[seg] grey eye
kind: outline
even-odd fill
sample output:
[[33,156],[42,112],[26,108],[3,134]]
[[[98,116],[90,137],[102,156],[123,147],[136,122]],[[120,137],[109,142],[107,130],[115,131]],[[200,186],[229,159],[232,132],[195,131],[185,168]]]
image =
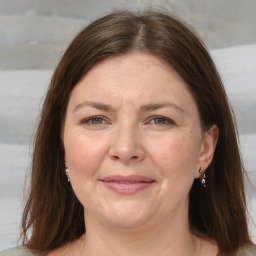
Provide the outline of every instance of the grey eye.
[[163,117],[156,117],[152,119],[151,122],[152,124],[159,125],[169,125],[173,123],[174,123],[171,119]]

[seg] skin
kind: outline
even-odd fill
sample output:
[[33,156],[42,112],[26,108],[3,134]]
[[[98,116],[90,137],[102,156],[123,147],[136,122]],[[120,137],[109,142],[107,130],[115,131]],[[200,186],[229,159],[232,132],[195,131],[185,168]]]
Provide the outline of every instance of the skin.
[[[218,130],[216,126],[211,127],[208,131],[203,131],[200,125],[199,113],[195,102],[185,83],[169,65],[158,57],[147,54],[137,53],[133,53],[109,58],[94,66],[82,80],[73,89],[67,109],[63,137],[66,166],[70,169],[69,176],[73,190],[84,207],[86,234],[73,243],[68,245],[61,249],[62,255],[149,255],[217,255],[217,247],[212,243],[195,237],[189,232],[188,213],[188,195],[194,179],[200,177],[199,169],[208,167],[212,159],[218,136]],[[110,175],[141,175],[153,180],[152,185],[131,195],[121,194],[108,188],[101,180]],[[60,248],[52,254],[60,252]]]

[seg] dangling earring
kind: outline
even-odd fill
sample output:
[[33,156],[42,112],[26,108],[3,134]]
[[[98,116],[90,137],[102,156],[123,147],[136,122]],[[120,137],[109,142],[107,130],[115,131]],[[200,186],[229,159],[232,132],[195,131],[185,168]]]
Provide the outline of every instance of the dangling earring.
[[69,181],[70,183],[69,174],[68,176],[69,170],[70,169],[66,168],[65,171],[68,183]]
[[206,182],[205,177],[206,179],[205,171],[203,167],[200,167],[199,172],[201,174],[202,174],[200,178],[201,183],[205,189],[206,186]]

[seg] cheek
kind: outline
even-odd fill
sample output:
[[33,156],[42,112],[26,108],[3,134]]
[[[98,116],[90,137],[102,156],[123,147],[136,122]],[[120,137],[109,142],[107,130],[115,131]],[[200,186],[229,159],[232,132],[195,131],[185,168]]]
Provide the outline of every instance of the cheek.
[[152,148],[155,152],[151,155],[155,155],[157,159],[165,165],[167,163],[171,163],[170,167],[171,166],[176,166],[182,164],[185,166],[191,161],[192,162],[196,162],[196,156],[197,146],[196,148],[192,146],[193,142],[192,139],[184,136],[174,136],[173,138],[169,138],[161,142],[159,142],[159,146],[157,148],[155,144]]
[[103,140],[101,143],[92,137],[86,136],[83,134],[72,134],[66,137],[64,141],[65,155],[65,159],[69,168],[71,172],[70,175],[75,174],[85,175],[89,175],[95,172],[101,162],[101,161],[104,156],[104,152],[106,152],[106,145]]
[[198,147],[193,139],[189,136],[181,136],[177,135],[167,140],[163,141],[159,147],[154,146],[154,152],[150,153],[153,157],[155,163],[159,168],[160,173],[162,177],[168,182],[176,185],[184,183],[188,184],[193,182],[195,172],[198,159]]
[[[94,200],[97,201],[97,198],[94,198],[94,186],[97,181],[99,173],[98,171],[101,167],[104,157],[104,152],[106,151],[106,147],[104,142],[100,143],[92,137],[86,136],[83,134],[71,134],[70,132],[68,137],[64,138],[65,158],[70,171],[69,175],[72,187],[79,201],[84,205],[90,205],[90,200]],[[88,201],[89,197],[91,199]],[[87,195],[90,194],[90,197]]]

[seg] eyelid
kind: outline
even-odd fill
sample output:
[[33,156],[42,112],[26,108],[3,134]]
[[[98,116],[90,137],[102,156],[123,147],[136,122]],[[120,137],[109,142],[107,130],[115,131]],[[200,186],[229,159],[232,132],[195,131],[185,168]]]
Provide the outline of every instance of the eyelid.
[[165,116],[157,115],[156,116],[152,116],[150,117],[148,122],[146,122],[150,124],[150,122],[156,119],[163,119],[167,121],[169,123],[167,124],[152,124],[155,125],[159,125],[166,126],[175,124],[175,121],[172,119]]
[[[83,125],[92,126],[102,126],[112,124],[110,120],[105,116],[99,115],[94,115],[84,118],[82,118],[79,122],[79,124]],[[176,124],[176,122],[172,119],[168,117],[160,115],[156,115],[148,117],[145,123],[145,124],[159,126],[170,126]],[[164,123],[152,123],[152,122],[157,119],[162,119],[166,122]],[[102,121],[102,123],[92,123],[91,121],[95,119],[101,119]]]
[[[98,125],[103,125],[108,124],[111,122],[104,116],[98,115],[95,115],[91,116],[81,119],[82,120],[78,123],[83,124],[87,124],[93,126],[93,125],[97,126]],[[101,124],[89,124],[90,121],[94,119],[98,119],[96,118],[101,119],[103,119],[101,120],[105,123]]]

